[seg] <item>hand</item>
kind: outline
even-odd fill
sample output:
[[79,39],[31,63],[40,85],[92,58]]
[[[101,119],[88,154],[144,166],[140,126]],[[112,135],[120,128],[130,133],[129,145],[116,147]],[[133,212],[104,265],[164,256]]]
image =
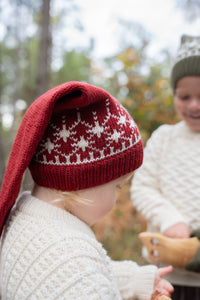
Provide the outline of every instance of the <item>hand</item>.
[[162,278],[164,276],[172,272],[173,268],[172,266],[166,266],[168,267],[159,268],[156,273],[154,285],[154,292],[157,291],[164,294],[168,296],[170,296],[170,295],[174,290],[173,286],[166,280]]
[[169,228],[163,232],[164,235],[172,238],[189,238],[191,233],[191,231],[189,227],[184,223],[178,223],[174,225]]

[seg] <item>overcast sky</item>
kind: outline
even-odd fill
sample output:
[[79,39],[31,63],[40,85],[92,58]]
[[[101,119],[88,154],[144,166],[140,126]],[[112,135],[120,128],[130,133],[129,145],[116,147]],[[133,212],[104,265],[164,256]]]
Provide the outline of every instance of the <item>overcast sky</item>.
[[[194,22],[188,22],[185,18],[183,12],[174,5],[177,0],[73,0],[81,10],[77,15],[84,28],[83,32],[76,30],[64,23],[61,32],[54,37],[54,43],[58,46],[57,49],[65,47],[67,49],[88,46],[91,38],[95,40],[95,46],[93,54],[96,58],[108,56],[118,53],[119,49],[119,33],[120,29],[119,22],[119,18],[131,22],[137,22],[141,24],[149,34],[150,40],[149,54],[153,56],[161,52],[162,49],[167,48],[172,54],[176,51],[179,44],[181,35],[183,34],[200,35],[200,18]],[[59,13],[68,2],[70,8],[71,2],[66,0],[52,0],[52,10]],[[12,24],[12,18],[9,18],[9,5],[6,5],[7,0],[0,0],[1,17],[7,18]],[[0,40],[5,35],[5,27],[0,22]],[[132,32],[127,31],[126,40],[131,36]],[[68,20],[68,10],[67,9],[64,15]],[[27,26],[26,31],[35,27]],[[75,21],[72,18],[71,23]]]
[[97,57],[106,56],[117,52],[118,45],[115,37],[118,29],[117,21],[119,17],[126,20],[140,22],[151,35],[151,44],[149,52],[153,55],[164,48],[168,48],[173,53],[177,48],[182,34],[200,35],[200,17],[198,21],[188,23],[183,14],[175,5],[175,1],[171,0],[76,0],[76,3],[82,8],[81,19],[86,31],[81,38],[82,43],[83,43],[92,36],[96,40],[95,54]]

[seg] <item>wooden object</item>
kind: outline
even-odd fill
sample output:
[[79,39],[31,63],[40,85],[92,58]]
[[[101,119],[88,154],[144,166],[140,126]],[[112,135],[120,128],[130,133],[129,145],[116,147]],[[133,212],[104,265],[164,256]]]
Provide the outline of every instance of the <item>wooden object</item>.
[[171,300],[171,298],[165,295],[160,296],[158,299],[161,300]]
[[[153,293],[150,300],[173,300],[171,298],[167,296],[162,293],[160,293],[157,291]],[[148,300],[147,298],[146,300]]]
[[139,238],[148,251],[148,255],[151,260],[155,262],[161,262],[172,265],[176,267],[185,267],[188,263],[195,255],[197,251],[200,246],[200,240],[196,237],[180,239],[171,238],[167,237],[160,233],[152,232],[143,232],[139,234]]
[[161,294],[156,294],[158,295],[153,296],[155,295],[152,295],[151,300],[173,300],[171,298],[165,295]]

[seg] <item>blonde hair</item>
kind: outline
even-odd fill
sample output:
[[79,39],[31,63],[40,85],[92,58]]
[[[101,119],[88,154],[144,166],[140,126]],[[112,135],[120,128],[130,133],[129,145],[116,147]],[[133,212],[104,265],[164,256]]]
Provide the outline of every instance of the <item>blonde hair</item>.
[[[80,195],[78,191],[64,191],[51,188],[47,187],[42,187],[35,183],[34,187],[33,188],[32,194],[40,198],[39,195],[41,196],[40,192],[44,193],[45,192],[45,197],[43,193],[43,195],[42,199],[45,200],[45,198],[47,198],[49,203],[51,203],[54,205],[60,206],[62,208],[70,212],[76,204],[85,205],[92,205],[94,204],[94,200],[89,199]],[[128,182],[133,174],[133,172],[124,175],[120,178],[123,180],[122,185],[123,185]],[[51,196],[48,196],[48,192],[49,194]],[[119,178],[115,179],[116,180]]]
[[64,209],[69,210],[75,205],[73,204],[79,203],[77,204],[92,205],[93,203],[93,201],[89,199],[81,197],[76,191],[69,191],[53,190],[58,194],[58,198],[52,201],[52,203],[59,203],[63,205]]
[[[71,210],[74,205],[78,203],[81,204],[92,205],[93,201],[89,199],[83,197],[78,194],[78,192],[74,191],[63,191],[46,187],[40,186],[39,185],[35,183],[33,187],[32,194],[32,195],[44,200],[49,198],[48,202],[55,205],[58,204],[59,206],[59,204],[65,209],[69,211]],[[43,193],[43,197],[41,196],[41,192],[46,194],[45,198]],[[52,192],[53,194],[53,199],[52,196]]]

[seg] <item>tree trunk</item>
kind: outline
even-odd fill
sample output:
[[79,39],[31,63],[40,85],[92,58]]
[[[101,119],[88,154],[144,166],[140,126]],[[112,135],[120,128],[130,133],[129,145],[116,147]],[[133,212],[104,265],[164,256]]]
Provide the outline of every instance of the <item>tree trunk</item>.
[[5,157],[4,146],[2,134],[2,126],[0,126],[0,187],[1,187],[4,175],[5,169]]
[[[36,81],[36,98],[38,97],[42,94],[47,91],[48,87],[49,79],[49,57],[51,41],[50,32],[50,0],[43,0],[42,4],[41,13],[41,18],[40,33],[41,31],[38,59],[38,71]],[[29,190],[32,188],[32,184],[33,182],[29,171],[27,170],[24,175],[23,180],[22,189],[25,190]]]
[[39,48],[38,67],[38,72],[36,82],[36,97],[40,96],[43,93],[48,89],[49,77],[49,62],[50,42],[50,0],[43,0],[43,2],[41,12],[41,29],[40,44]]
[[[2,120],[2,116],[0,113],[0,187],[1,187],[4,175],[6,165],[5,158],[5,153],[3,139]],[[1,98],[3,86],[2,85],[2,74],[3,74],[1,61],[2,57],[1,52],[1,47],[0,49],[0,105],[1,103]]]

